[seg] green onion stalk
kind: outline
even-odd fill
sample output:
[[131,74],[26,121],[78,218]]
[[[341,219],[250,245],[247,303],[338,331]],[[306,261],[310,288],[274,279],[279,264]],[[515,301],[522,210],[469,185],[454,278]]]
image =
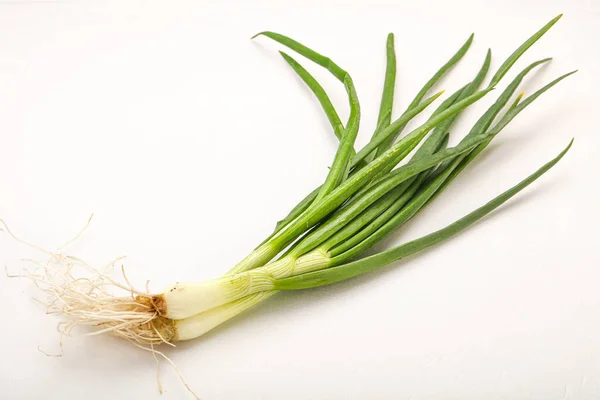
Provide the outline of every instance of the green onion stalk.
[[[329,58],[284,35],[272,32],[262,32],[256,35],[270,39],[324,68],[343,84],[347,94],[350,111],[348,120],[342,121],[326,91],[299,61],[282,51],[283,59],[314,94],[339,141],[330,169],[321,186],[314,189],[277,223],[273,232],[245,258],[220,278],[198,283],[177,283],[156,294],[142,292],[99,275],[96,280],[44,280],[46,290],[57,299],[50,306],[51,310],[69,317],[68,327],[80,324],[94,325],[99,333],[109,332],[141,344],[159,344],[194,339],[282,290],[301,290],[338,283],[388,265],[452,237],[496,209],[551,169],[570,149],[572,141],[557,155],[523,180],[479,208],[447,226],[425,236],[390,249],[366,256],[366,252],[405,224],[436,198],[489,144],[517,115],[544,93],[573,72],[560,76],[526,97],[521,93],[510,101],[527,74],[548,62],[549,58],[533,62],[515,75],[490,106],[455,146],[448,147],[450,129],[465,109],[492,93],[521,56],[560,19],[560,15],[550,21],[518,47],[500,66],[486,84],[491,61],[491,50],[487,51],[480,68],[473,77],[441,102],[423,124],[403,134],[410,121],[431,106],[444,92],[429,94],[433,88],[466,54],[473,40],[472,34],[459,49],[426,83],[397,119],[393,118],[396,71],[394,36],[389,34],[386,44],[386,69],[377,123],[368,144],[357,150],[355,144],[360,125],[361,109],[356,88],[350,74]],[[129,296],[115,297],[103,289],[102,282],[129,291]]]

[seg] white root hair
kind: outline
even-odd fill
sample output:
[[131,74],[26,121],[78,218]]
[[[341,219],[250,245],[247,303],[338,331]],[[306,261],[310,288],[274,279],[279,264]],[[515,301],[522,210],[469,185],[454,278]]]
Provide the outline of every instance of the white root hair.
[[[161,367],[159,356],[172,366],[184,386],[196,400],[200,399],[187,383],[176,364],[164,353],[155,349],[155,345],[164,344],[175,346],[172,342],[176,337],[174,321],[161,317],[149,289],[149,281],[146,281],[145,292],[137,291],[127,277],[121,263],[121,271],[124,284],[110,277],[108,273],[114,265],[125,257],[118,257],[101,268],[95,268],[80,258],[66,254],[62,251],[68,246],[78,240],[89,226],[93,216],[92,214],[83,228],[79,233],[52,252],[16,237],[1,218],[0,222],[7,233],[15,240],[46,255],[46,260],[22,259],[34,267],[32,270],[26,269],[20,274],[10,274],[5,264],[6,275],[11,278],[29,278],[48,298],[44,301],[33,299],[45,307],[47,314],[59,315],[63,320],[56,325],[60,336],[61,354],[50,354],[44,351],[38,346],[39,351],[49,357],[62,357],[63,336],[71,336],[74,329],[79,326],[87,326],[96,329],[86,335],[91,336],[107,333],[126,339],[139,348],[152,353],[157,365],[157,380],[159,392],[163,393],[160,375]],[[122,292],[118,297],[114,292]],[[85,272],[80,277],[78,272]]]
[[151,344],[170,343],[173,338],[168,331],[169,322],[160,317],[148,293],[136,290],[128,280],[122,265],[121,269],[124,285],[108,275],[109,269],[125,257],[118,257],[101,268],[95,268],[77,257],[64,254],[63,250],[78,239],[88,227],[92,218],[91,216],[82,230],[74,237],[52,252],[27,242],[14,235],[3,220],[0,220],[8,234],[19,242],[46,254],[46,260],[22,259],[33,266],[33,269],[25,269],[22,274],[7,276],[29,278],[47,296],[44,301],[38,301],[46,307],[47,314],[57,315],[63,319],[56,326],[61,335],[71,336],[74,328],[81,326],[87,326],[95,329],[86,335],[96,335],[108,333],[145,345]]

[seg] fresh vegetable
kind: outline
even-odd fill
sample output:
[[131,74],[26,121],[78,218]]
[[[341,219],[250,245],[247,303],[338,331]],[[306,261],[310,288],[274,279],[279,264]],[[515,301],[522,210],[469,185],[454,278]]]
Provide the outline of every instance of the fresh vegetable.
[[[560,19],[560,14],[530,37],[505,60],[483,88],[491,61],[491,50],[487,52],[480,68],[472,80],[446,98],[425,122],[397,140],[411,120],[438,99],[444,91],[429,95],[430,91],[467,52],[473,40],[473,34],[423,87],[398,119],[393,118],[396,61],[393,34],[388,35],[386,46],[387,64],[377,123],[369,143],[357,151],[354,147],[360,124],[361,109],[355,85],[349,73],[327,57],[286,36],[272,32],[262,32],[257,35],[275,41],[327,70],[344,85],[350,107],[349,119],[343,123],[325,90],[304,66],[287,53],[281,52],[282,57],[315,95],[340,142],[330,169],[322,185],[311,192],[287,216],[277,223],[274,232],[223,277],[200,283],[176,283],[157,295],[137,290],[125,279],[126,284],[122,284],[75,258],[58,253],[46,252],[51,260],[29,275],[50,297],[48,311],[66,317],[59,327],[67,335],[76,325],[94,326],[93,334],[110,333],[123,337],[141,346],[169,343],[196,338],[243,311],[283,290],[298,290],[337,283],[387,265],[447,239],[479,220],[511,198],[551,169],[571,149],[572,142],[554,158],[518,184],[471,213],[442,229],[402,245],[365,257],[364,252],[399,228],[435,199],[515,117],[541,95],[573,72],[562,75],[525,98],[522,92],[511,102],[512,97],[527,74],[550,59],[535,61],[518,73],[457,145],[448,148],[450,127],[465,109],[491,93],[496,88],[518,59]],[[93,272],[91,278],[76,278],[73,271],[79,265]],[[109,287],[125,291],[124,296],[116,297]],[[409,161],[404,161],[414,151]]]

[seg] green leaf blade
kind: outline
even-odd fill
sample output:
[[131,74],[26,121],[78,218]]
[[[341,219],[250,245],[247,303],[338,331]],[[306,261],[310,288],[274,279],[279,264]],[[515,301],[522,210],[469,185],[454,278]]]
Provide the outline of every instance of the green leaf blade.
[[557,164],[572,146],[573,139],[569,144],[560,154],[522,181],[484,205],[444,228],[415,240],[394,248],[369,257],[328,269],[309,273],[275,281],[275,290],[298,290],[334,284],[366,273],[416,253],[447,239],[455,235],[476,222],[503,204],[531,184]]
[[502,78],[508,71],[512,66],[522,55],[527,50],[545,34],[562,16],[561,14],[551,20],[539,30],[530,37],[511,54],[507,59],[499,68],[495,75],[493,77],[490,83],[490,86],[495,86]]
[[[407,107],[407,112],[411,109],[419,105],[429,91],[448,71],[462,59],[470,47],[474,38],[474,34],[471,34],[467,40],[453,56],[430,78]],[[406,125],[405,123],[392,135],[386,138],[379,146],[376,153],[377,156],[382,154],[391,147]]]
[[296,60],[281,50],[280,53],[284,59],[304,82],[313,93],[321,105],[333,129],[336,136],[340,139],[342,138],[343,130],[339,128],[344,126],[343,125],[341,120],[327,93],[317,80]]

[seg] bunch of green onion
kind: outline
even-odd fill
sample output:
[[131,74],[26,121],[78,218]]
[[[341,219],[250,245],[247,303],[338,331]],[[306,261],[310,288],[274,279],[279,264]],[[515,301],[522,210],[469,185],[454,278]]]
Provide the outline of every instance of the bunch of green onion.
[[[324,89],[302,65],[288,54],[280,52],[284,59],[311,90],[321,105],[340,143],[328,174],[322,185],[311,192],[283,219],[277,223],[275,230],[245,258],[221,278],[199,283],[177,283],[158,295],[132,291],[130,296],[116,297],[100,287],[99,281],[50,281],[51,294],[59,300],[51,303],[53,308],[75,322],[70,325],[87,324],[145,345],[168,343],[196,338],[281,290],[300,290],[337,283],[387,265],[443,241],[471,225],[504,203],[552,168],[568,151],[572,142],[554,158],[516,185],[479,208],[442,229],[388,250],[364,257],[366,251],[406,223],[442,192],[488,145],[515,117],[542,94],[572,73],[562,75],[527,97],[521,93],[511,100],[527,73],[551,59],[535,61],[517,74],[456,147],[447,147],[450,128],[462,111],[491,92],[499,83],[518,59],[560,19],[560,14],[521,44],[500,66],[485,86],[492,54],[489,50],[476,76],[438,105],[426,122],[397,140],[409,121],[429,107],[443,92],[427,96],[431,88],[465,55],[473,40],[473,34],[423,87],[399,118],[392,120],[396,66],[393,34],[387,37],[387,64],[377,126],[368,144],[357,152],[354,147],[360,123],[360,105],[351,75],[328,58],[290,38],[273,32],[263,32],[256,35],[272,39],[328,71],[345,86],[350,107],[349,119],[343,123]],[[99,280],[106,283],[104,275]]]

